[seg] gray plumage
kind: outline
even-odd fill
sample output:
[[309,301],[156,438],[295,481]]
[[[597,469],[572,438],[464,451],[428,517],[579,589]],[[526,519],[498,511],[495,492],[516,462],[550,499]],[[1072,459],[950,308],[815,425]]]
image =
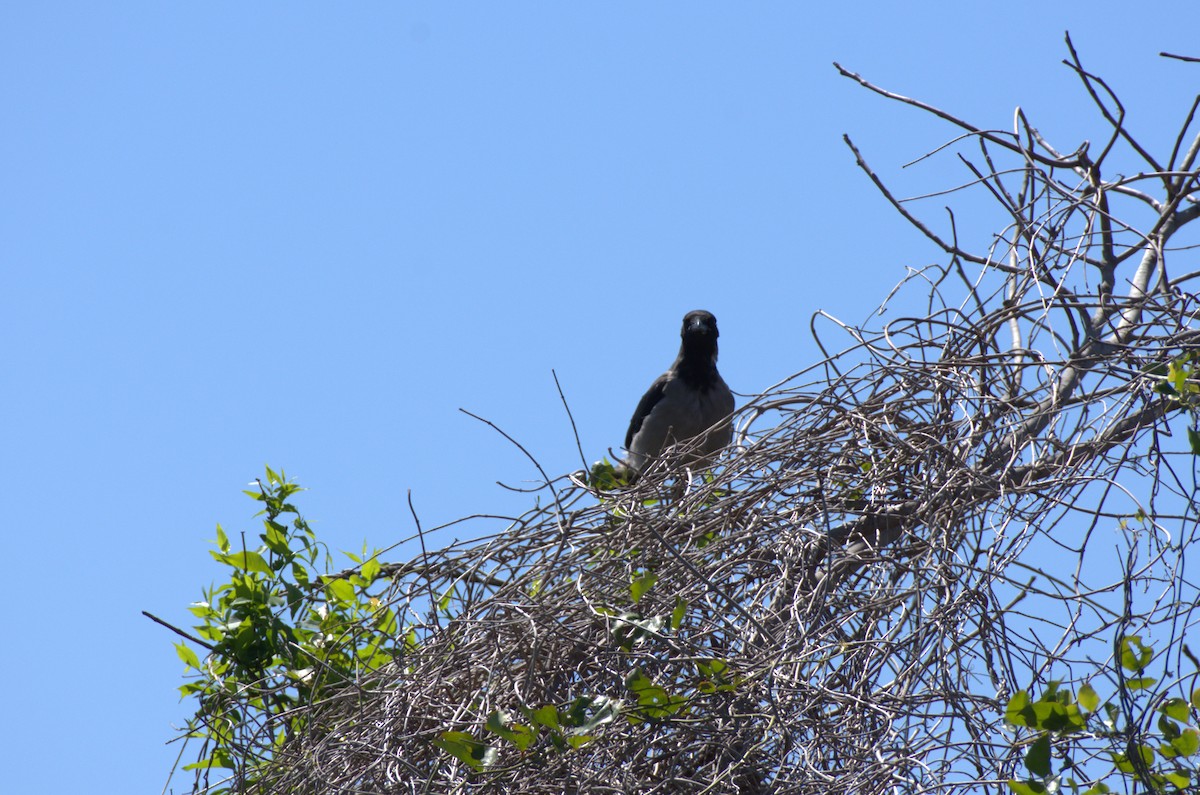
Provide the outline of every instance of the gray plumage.
[[732,436],[731,415],[735,407],[734,396],[716,368],[718,331],[715,317],[707,311],[695,310],[684,316],[679,355],[669,369],[654,382],[639,403],[632,417],[625,441],[628,454],[625,463],[626,474],[635,477],[671,443],[691,443],[699,437],[689,463],[694,464],[705,462],[730,443]]

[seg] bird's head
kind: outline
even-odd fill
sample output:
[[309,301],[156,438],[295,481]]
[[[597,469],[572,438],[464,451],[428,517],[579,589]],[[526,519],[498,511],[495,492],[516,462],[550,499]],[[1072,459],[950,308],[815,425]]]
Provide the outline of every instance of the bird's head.
[[680,360],[697,367],[707,368],[712,367],[717,358],[717,339],[719,335],[715,316],[706,310],[694,310],[685,315],[681,332],[682,342]]
[[684,316],[681,336],[685,341],[691,338],[707,338],[715,341],[719,335],[716,318],[712,313],[704,310],[693,310]]

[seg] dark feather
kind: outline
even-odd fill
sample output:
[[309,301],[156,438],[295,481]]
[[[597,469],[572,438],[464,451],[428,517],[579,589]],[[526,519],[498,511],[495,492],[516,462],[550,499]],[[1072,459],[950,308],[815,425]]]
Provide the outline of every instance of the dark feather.
[[660,401],[664,394],[666,386],[669,380],[669,374],[663,374],[657,378],[639,402],[632,417],[625,439],[625,448],[630,449],[634,438],[653,409]]

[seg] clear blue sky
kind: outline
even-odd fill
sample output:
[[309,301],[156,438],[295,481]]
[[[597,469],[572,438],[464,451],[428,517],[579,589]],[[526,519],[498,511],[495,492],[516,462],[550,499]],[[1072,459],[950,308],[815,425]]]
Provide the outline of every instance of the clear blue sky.
[[0,416],[0,489],[9,589],[0,673],[6,684],[0,742],[3,792],[159,792],[176,752],[163,744],[186,716],[172,636],[138,614],[143,608],[188,626],[186,607],[219,572],[207,555],[215,524],[257,533],[253,503],[239,493],[269,462],[311,488],[300,503],[319,534],[336,550],[387,545],[413,532],[403,496],[410,488],[426,527],[474,512],[521,512],[526,501],[493,485],[537,477],[520,453],[457,407],[488,417],[524,443],[553,474],[580,466],[550,372],[556,368],[574,412],[589,462],[620,442],[635,400],[674,355],[681,314],[702,306],[721,318],[723,374],[736,391],[756,392],[815,360],[808,320],[817,308],[861,322],[908,267],[941,258],[894,214],[855,166],[840,137],[850,132],[874,166],[914,192],[964,181],[952,156],[899,176],[898,167],[953,136],[953,129],[871,95],[835,74],[831,61],[988,126],[1010,129],[1016,104],[1066,150],[1098,132],[1097,118],[1061,60],[1068,28],[1088,64],[1128,98],[1134,128],[1160,149],[1200,85],[1200,69],[1157,58],[1160,49],[1197,55],[1195,0],[1157,3],[1152,13],[1125,2],[1055,3],[251,3],[45,2],[0,6]]

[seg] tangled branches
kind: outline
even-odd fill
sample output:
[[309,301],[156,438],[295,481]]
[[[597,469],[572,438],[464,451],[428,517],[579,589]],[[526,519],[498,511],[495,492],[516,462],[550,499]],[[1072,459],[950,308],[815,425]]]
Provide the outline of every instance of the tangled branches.
[[[847,138],[862,168],[904,216],[945,250],[949,264],[913,273],[890,298],[891,306],[920,293],[923,311],[871,328],[852,327],[821,314],[819,340],[839,338],[842,350],[751,400],[739,413],[739,443],[715,473],[685,473],[670,455],[633,488],[601,492],[580,473],[545,483],[546,500],[499,535],[381,570],[392,579],[384,601],[409,619],[396,633],[393,662],[302,708],[303,729],[277,747],[246,790],[299,793],[538,792],[969,792],[1018,777],[1025,753],[1004,712],[1014,693],[1051,682],[1120,684],[1119,640],[1136,634],[1168,647],[1159,664],[1167,682],[1178,681],[1200,591],[1183,566],[1198,541],[1193,442],[1179,432],[1197,409],[1194,369],[1200,333],[1194,271],[1175,274],[1175,237],[1200,214],[1200,135],[1185,147],[1199,97],[1165,161],[1150,155],[1129,131],[1121,104],[1101,79],[1085,71],[1072,47],[1069,63],[1108,124],[1104,142],[1061,154],[1017,111],[1013,132],[988,131],[844,73],[871,90],[937,115],[965,131],[961,141],[978,147],[977,161],[959,154],[973,181],[1004,212],[1007,227],[981,250],[936,231],[890,191]],[[1102,779],[1095,765],[1114,740],[1095,735],[1071,763],[1078,779]],[[1122,700],[1129,732],[1149,730],[1148,713]]]

